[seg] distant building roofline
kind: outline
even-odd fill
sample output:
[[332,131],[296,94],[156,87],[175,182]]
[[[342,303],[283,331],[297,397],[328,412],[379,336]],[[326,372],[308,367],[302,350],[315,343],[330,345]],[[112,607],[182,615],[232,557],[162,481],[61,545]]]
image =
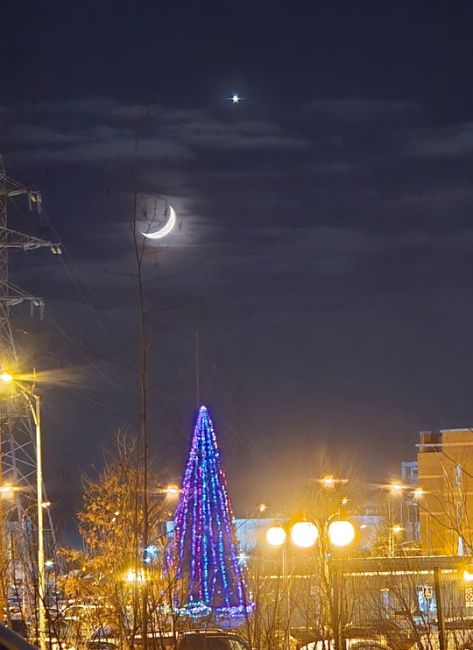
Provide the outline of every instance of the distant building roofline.
[[473,432],[473,426],[464,426],[466,427],[452,428],[447,429],[431,430],[423,430],[419,431],[419,435],[424,434],[434,434],[452,432],[459,432],[464,431]]
[[432,448],[454,447],[466,447],[473,446],[473,440],[468,441],[450,442],[423,443],[416,443],[415,447],[419,448],[423,447]]

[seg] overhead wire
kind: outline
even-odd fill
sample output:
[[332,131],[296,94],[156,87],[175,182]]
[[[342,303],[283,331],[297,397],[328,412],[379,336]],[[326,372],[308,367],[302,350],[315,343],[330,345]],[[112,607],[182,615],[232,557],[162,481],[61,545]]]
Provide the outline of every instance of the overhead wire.
[[[97,372],[111,385],[122,390],[128,391],[127,387],[122,386],[113,379],[110,376],[95,360],[98,355],[94,352],[89,350],[82,344],[73,340],[70,335],[66,332],[55,318],[51,314],[49,310],[46,313],[46,319],[50,321],[51,323],[72,346],[80,351],[82,355],[93,368]],[[101,357],[104,362],[108,360]],[[113,363],[112,359],[109,363]],[[126,369],[131,370],[131,367]]]
[[[92,363],[97,371],[112,385],[118,388],[125,389],[114,381],[112,377],[102,368],[91,359],[95,357],[116,365],[117,361],[111,359],[107,360],[92,351],[86,351],[83,346],[72,339],[52,316],[49,310],[46,310],[46,317],[58,330],[72,346],[80,351],[88,363]],[[117,350],[118,349],[111,332],[98,314],[96,309],[89,299],[64,260],[64,255],[61,255],[61,262],[67,276],[75,288],[84,304],[87,306],[96,319],[107,338]],[[44,210],[42,214],[45,218],[52,232],[59,241],[61,240],[60,234]],[[114,319],[110,319],[112,323],[123,336],[129,339],[130,335],[123,330]],[[65,246],[65,255],[69,260],[73,267],[78,268],[71,255]],[[97,300],[99,300],[92,288],[83,279],[83,282],[92,296]],[[25,216],[25,213],[19,205],[13,200],[12,202],[21,215]]]
[[[70,279],[88,306],[94,313],[103,330],[106,334],[110,334],[94,306],[92,304],[88,299],[81,287],[72,274],[66,263],[64,261],[64,255],[67,257],[72,267],[77,269],[78,267],[67,247],[65,245],[63,255],[61,255],[61,260]],[[111,318],[107,313],[110,322],[124,338],[130,339],[130,335],[123,329],[116,319]],[[52,231],[59,241],[61,241],[61,237],[57,229],[45,211],[43,210],[42,214],[43,214]],[[82,278],[82,282],[93,298],[98,302],[100,302],[99,298],[88,282]]]
[[112,412],[118,414],[128,413],[130,414],[137,415],[137,409],[127,408],[115,408],[104,402],[91,397],[83,393],[78,392],[69,386],[60,386],[61,390],[68,392],[83,400]]
[[[104,333],[109,337],[114,347],[118,348],[106,325],[95,307],[89,299],[78,281],[65,262],[66,257],[72,267],[77,270],[78,266],[73,258],[66,245],[62,244],[62,238],[51,218],[48,215],[43,206],[41,214],[54,235],[61,244],[62,249],[61,262],[68,277],[85,304],[92,312]],[[129,334],[120,326],[116,319],[113,319],[107,314],[109,321],[123,337],[129,338]],[[84,279],[80,280],[92,298],[98,303],[100,301],[97,295],[88,282]],[[12,200],[11,202],[22,216],[26,216],[24,210],[20,207],[16,201]]]

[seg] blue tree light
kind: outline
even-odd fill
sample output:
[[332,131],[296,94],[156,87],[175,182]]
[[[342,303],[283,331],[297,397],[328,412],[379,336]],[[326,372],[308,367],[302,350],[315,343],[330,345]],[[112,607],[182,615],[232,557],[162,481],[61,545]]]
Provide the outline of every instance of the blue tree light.
[[253,610],[253,605],[247,598],[240,553],[237,544],[231,504],[228,494],[226,479],[222,466],[214,428],[207,408],[203,405],[199,411],[191,443],[190,451],[182,482],[182,489],[174,524],[174,536],[171,560],[176,568],[176,575],[180,588],[175,596],[175,608],[178,614],[196,617],[214,614],[223,618],[242,617]]

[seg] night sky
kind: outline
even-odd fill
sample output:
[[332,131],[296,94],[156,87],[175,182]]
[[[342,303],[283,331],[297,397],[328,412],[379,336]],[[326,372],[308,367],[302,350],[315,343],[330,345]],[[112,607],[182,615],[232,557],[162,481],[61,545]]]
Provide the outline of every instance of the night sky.
[[[179,226],[159,249],[151,248],[146,257],[148,323],[156,335],[151,374],[151,425],[153,460],[165,479],[180,479],[194,416],[194,332],[200,335],[201,398],[213,411],[237,513],[248,513],[261,501],[289,509],[300,487],[320,470],[323,452],[348,465],[367,480],[381,481],[397,474],[400,461],[413,458],[419,430],[473,425],[471,390],[473,249],[473,3],[365,1],[357,2],[225,2],[161,2],[157,0],[32,1],[6,0],[2,4],[0,56],[0,145],[9,174],[42,190],[46,215],[42,223],[19,201],[10,209],[10,226],[62,242],[65,255],[57,257],[44,250],[12,258],[12,279],[48,302],[44,322],[18,309],[15,327],[26,364],[44,368],[73,367],[76,383],[43,389],[46,482],[59,514],[79,504],[81,472],[93,472],[119,428],[137,431],[137,297],[134,282],[131,218],[133,192],[166,196],[176,208]],[[235,106],[228,98],[236,91],[244,99]]]

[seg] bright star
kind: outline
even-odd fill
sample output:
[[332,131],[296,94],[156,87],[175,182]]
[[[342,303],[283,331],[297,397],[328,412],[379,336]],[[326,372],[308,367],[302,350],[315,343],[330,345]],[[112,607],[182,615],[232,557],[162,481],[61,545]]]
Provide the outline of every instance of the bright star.
[[230,98],[233,104],[238,104],[241,100],[240,96],[237,94],[233,94],[231,98]]

